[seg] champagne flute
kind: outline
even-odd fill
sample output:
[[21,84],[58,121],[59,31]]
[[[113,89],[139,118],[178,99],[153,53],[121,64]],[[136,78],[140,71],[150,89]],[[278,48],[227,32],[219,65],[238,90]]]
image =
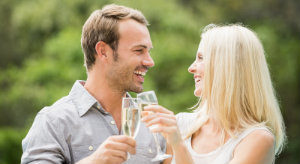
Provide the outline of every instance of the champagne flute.
[[[142,110],[143,110],[145,106],[150,105],[157,105],[158,103],[157,98],[154,91],[146,91],[148,92],[144,92],[137,94],[137,96],[140,100],[141,111]],[[152,162],[161,161],[166,159],[172,156],[173,155],[167,154],[165,154],[161,149],[158,139],[158,133],[153,133],[154,138],[156,145],[157,150],[157,154],[152,160]]]
[[[122,103],[122,130],[125,135],[128,136],[135,138],[138,132],[140,124],[141,112],[140,105],[139,107],[140,101],[138,98],[123,98]],[[128,152],[128,156],[127,160],[130,159],[130,155]]]

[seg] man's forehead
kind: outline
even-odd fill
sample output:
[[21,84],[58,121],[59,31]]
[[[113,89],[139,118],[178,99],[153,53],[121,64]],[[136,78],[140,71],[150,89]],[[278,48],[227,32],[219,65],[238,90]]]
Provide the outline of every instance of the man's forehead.
[[118,27],[119,33],[120,35],[124,35],[128,34],[128,32],[139,34],[137,33],[149,33],[147,26],[132,19],[128,19],[126,20],[122,20],[118,23]]
[[147,26],[140,23],[134,20],[127,20],[125,21],[121,21],[119,25],[119,33],[120,37],[119,40],[119,44],[121,44],[125,45],[130,48],[137,47],[141,47],[145,48],[150,49],[153,47],[149,32]]

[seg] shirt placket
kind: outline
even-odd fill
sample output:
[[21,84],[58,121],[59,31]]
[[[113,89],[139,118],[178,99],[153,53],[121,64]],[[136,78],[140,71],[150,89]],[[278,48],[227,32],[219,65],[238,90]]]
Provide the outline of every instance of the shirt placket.
[[106,114],[108,115],[105,115],[105,119],[110,128],[113,130],[113,135],[119,135],[120,134],[118,129],[116,125],[116,123],[112,116],[110,114]]
[[107,112],[103,109],[99,103],[97,103],[96,106],[97,110],[105,117],[103,117],[105,120],[109,129],[112,131],[112,135],[120,135],[118,128],[116,125],[116,123],[114,119],[111,114]]

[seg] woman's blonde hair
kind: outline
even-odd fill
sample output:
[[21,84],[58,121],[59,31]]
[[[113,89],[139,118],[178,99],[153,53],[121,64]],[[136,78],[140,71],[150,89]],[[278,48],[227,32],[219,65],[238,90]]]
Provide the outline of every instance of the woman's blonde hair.
[[[200,113],[205,113],[213,115],[219,122],[223,130],[223,134],[227,133],[232,137],[243,130],[255,126],[265,126],[269,128],[275,136],[276,144],[276,155],[281,152],[286,137],[284,123],[272,84],[262,44],[254,32],[240,25],[235,24],[222,26],[211,25],[207,26],[202,34],[199,49],[202,54],[205,65],[204,76],[204,86],[201,97],[202,101],[200,104],[205,104],[204,108],[198,107]],[[201,125],[207,117],[203,114],[199,114],[199,118],[186,135],[186,137],[191,136],[195,131],[199,129]]]

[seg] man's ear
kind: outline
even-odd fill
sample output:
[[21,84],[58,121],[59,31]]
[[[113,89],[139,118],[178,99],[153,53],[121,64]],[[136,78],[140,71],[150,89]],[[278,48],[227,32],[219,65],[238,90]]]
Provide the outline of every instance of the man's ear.
[[96,43],[95,47],[96,53],[97,51],[97,56],[102,57],[107,57],[107,44],[105,42],[101,41],[100,41]]

